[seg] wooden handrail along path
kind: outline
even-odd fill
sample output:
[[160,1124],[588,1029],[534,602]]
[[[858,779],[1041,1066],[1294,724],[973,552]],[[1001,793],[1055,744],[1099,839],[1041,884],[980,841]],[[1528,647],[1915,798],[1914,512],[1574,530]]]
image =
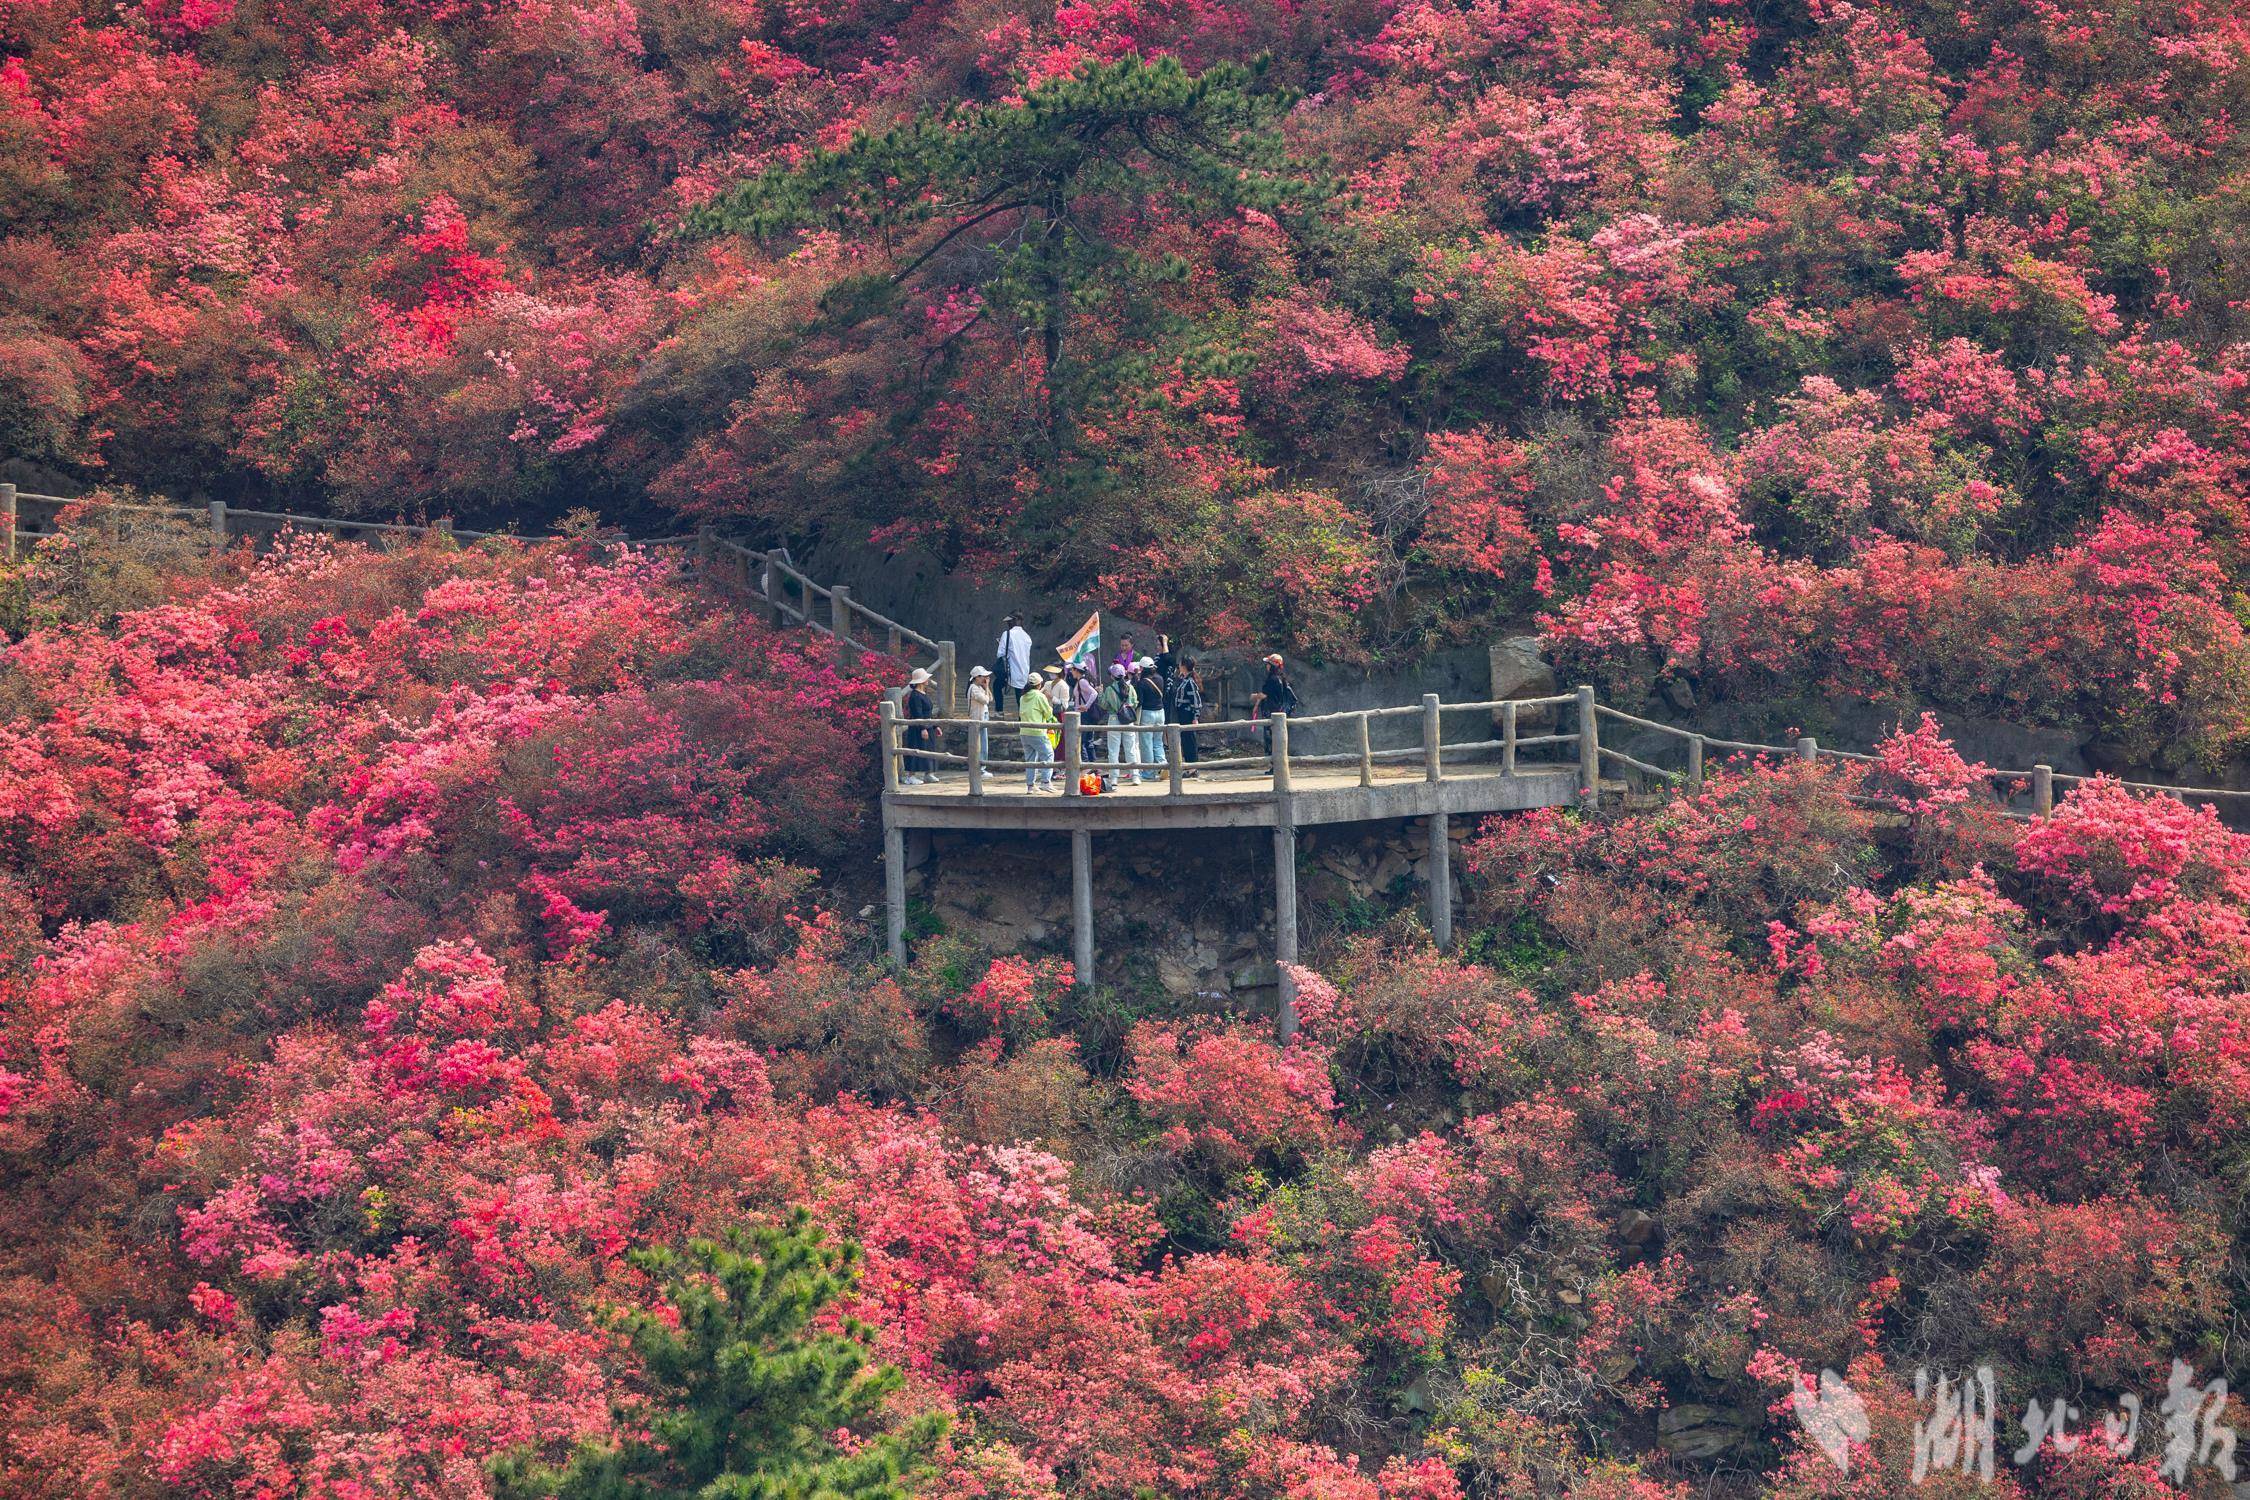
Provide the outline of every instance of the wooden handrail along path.
[[[631,540],[633,547],[680,550],[703,581],[748,594],[763,604],[775,626],[795,623],[832,638],[840,650],[854,654],[878,652],[932,671],[940,701],[950,711],[958,705],[957,651],[953,642],[934,640],[857,602],[845,585],[822,586],[792,564],[785,549],[757,550],[705,528],[695,534]],[[235,508],[220,500],[202,506],[83,500],[21,491],[13,484],[0,483],[0,531],[5,533],[5,558],[15,560],[21,548],[56,533],[55,518],[70,505],[91,504],[106,512],[168,516],[207,527],[215,552],[223,552],[236,542],[266,540],[290,530],[315,532],[349,540],[437,534],[463,543],[495,537],[526,542],[560,540],[555,536],[459,530],[447,518],[425,523],[392,522]]]
[[[957,645],[921,634],[857,602],[844,585],[820,585],[779,550],[758,550],[705,528],[695,534],[633,541],[632,546],[680,550],[684,565],[705,583],[758,600],[776,626],[798,624],[830,637],[843,653],[881,653],[932,672],[939,717],[908,722],[890,698],[881,705],[880,737],[888,950],[895,963],[905,963],[905,834],[911,830],[1022,830],[1066,833],[1071,845],[1074,968],[1080,983],[1093,981],[1092,840],[1096,832],[1270,827],[1275,847],[1275,959],[1285,967],[1297,960],[1296,842],[1299,827],[1404,818],[1426,819],[1428,924],[1441,949],[1452,940],[1451,818],[1598,802],[1608,768],[1661,787],[1700,791],[1709,754],[1869,761],[1867,753],[1825,748],[1810,736],[1785,745],[1720,738],[1602,706],[1590,685],[1556,696],[1447,703],[1431,693],[1414,705],[1181,726],[1084,726],[1074,711],[1055,725],[1054,792],[1032,790],[1025,759],[995,757],[992,749],[1048,729],[1019,720],[962,718]],[[96,502],[118,512],[166,514],[207,525],[215,552],[298,528],[343,537],[437,534],[459,541],[556,539],[458,530],[449,522],[382,522],[229,508]],[[0,484],[0,528],[7,558],[54,532],[53,517],[77,501]],[[2041,766],[1989,771],[2010,816],[2036,819],[2053,813],[2055,788],[2089,780]],[[1680,744],[1683,768],[1667,769],[1603,742],[1604,722],[1665,736]],[[2250,790],[2123,781],[2135,792],[2187,799],[2250,799]],[[1130,734],[1155,740],[1160,758],[1114,759],[1088,754],[1088,746]],[[1145,779],[1091,797],[1080,790],[1086,772],[1137,773]],[[1190,763],[1185,754],[1187,735],[1212,743],[1251,746]],[[1294,1000],[1284,967],[1278,1020],[1284,1038],[1295,1030]],[[1448,716],[1470,716],[1472,733],[1447,739]],[[907,746],[909,722],[931,736],[925,745]],[[907,781],[909,759],[934,780]]]

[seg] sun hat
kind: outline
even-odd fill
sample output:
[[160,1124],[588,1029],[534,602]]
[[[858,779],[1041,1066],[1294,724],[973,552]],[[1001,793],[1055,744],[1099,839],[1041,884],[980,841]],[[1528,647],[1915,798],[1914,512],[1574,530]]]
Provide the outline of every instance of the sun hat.
[[931,679],[931,673],[925,668],[914,668],[910,674],[908,681],[909,686],[927,684]]
[[1262,659],[1266,662],[1273,664],[1282,664],[1284,659],[1280,653],[1270,653]]
[[981,665],[971,668],[970,677],[990,677],[992,673],[988,667]]
[[1153,658],[1144,656],[1136,659],[1135,667],[1145,669],[1154,667],[1155,663]]
[[1126,673],[1126,668],[1121,664],[1113,663],[1109,669],[1111,677],[1122,678]]

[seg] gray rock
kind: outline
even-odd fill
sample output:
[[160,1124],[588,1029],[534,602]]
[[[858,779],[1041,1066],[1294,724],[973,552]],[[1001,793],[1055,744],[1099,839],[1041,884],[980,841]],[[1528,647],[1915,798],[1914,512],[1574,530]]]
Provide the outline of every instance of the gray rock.
[[[1503,700],[1554,696],[1559,690],[1554,670],[1544,657],[1542,642],[1535,636],[1506,637],[1490,646],[1491,697]],[[1557,720],[1555,709],[1543,708],[1519,712],[1517,725],[1520,733],[1546,733],[1552,729]]]
[[1707,1460],[1719,1457],[1741,1446],[1748,1436],[1746,1419],[1734,1411],[1691,1403],[1670,1407],[1658,1417],[1658,1445],[1667,1451],[1688,1459]]

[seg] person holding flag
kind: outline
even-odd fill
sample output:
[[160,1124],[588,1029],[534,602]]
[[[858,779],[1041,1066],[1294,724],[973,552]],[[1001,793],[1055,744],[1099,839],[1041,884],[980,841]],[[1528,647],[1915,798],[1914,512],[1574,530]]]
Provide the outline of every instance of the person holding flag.
[[1057,649],[1057,655],[1064,664],[1079,666],[1090,679],[1098,668],[1098,658],[1101,647],[1100,611],[1091,614],[1074,634]]

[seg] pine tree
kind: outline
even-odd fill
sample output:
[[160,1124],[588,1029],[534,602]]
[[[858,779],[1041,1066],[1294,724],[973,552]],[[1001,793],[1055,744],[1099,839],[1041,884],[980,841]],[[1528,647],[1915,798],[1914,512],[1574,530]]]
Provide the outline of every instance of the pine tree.
[[[882,311],[896,287],[928,266],[944,266],[949,280],[976,286],[985,303],[1035,333],[1042,347],[1051,395],[1050,438],[1062,450],[1079,387],[1111,383],[1071,354],[1073,324],[1098,317],[1117,327],[1159,317],[1149,293],[1186,274],[1176,257],[1146,257],[1132,248],[1133,228],[1153,204],[1188,223],[1213,223],[1248,207],[1284,217],[1327,196],[1327,185],[1286,155],[1278,124],[1292,97],[1265,84],[1266,62],[1216,64],[1192,75],[1176,58],[1135,56],[1085,66],[1075,74],[1041,83],[1013,104],[966,105],[928,113],[738,184],[691,220],[694,231],[771,237],[813,225],[894,243],[900,258],[892,273],[832,293],[830,308],[847,316]],[[926,241],[911,241],[916,228],[946,225]]]
[[645,1371],[650,1407],[627,1418],[647,1432],[620,1445],[583,1447],[559,1470],[513,1458],[495,1466],[497,1489],[508,1500],[904,1500],[917,1465],[946,1426],[934,1413],[893,1431],[873,1433],[847,1454],[833,1436],[880,1426],[880,1408],[902,1379],[894,1366],[870,1364],[868,1329],[847,1318],[836,1333],[814,1329],[813,1322],[856,1281],[860,1251],[850,1242],[831,1243],[801,1208],[784,1225],[689,1242],[683,1255],[664,1249],[636,1250],[631,1258],[660,1281],[677,1321],[646,1310],[625,1315],[625,1325]]

